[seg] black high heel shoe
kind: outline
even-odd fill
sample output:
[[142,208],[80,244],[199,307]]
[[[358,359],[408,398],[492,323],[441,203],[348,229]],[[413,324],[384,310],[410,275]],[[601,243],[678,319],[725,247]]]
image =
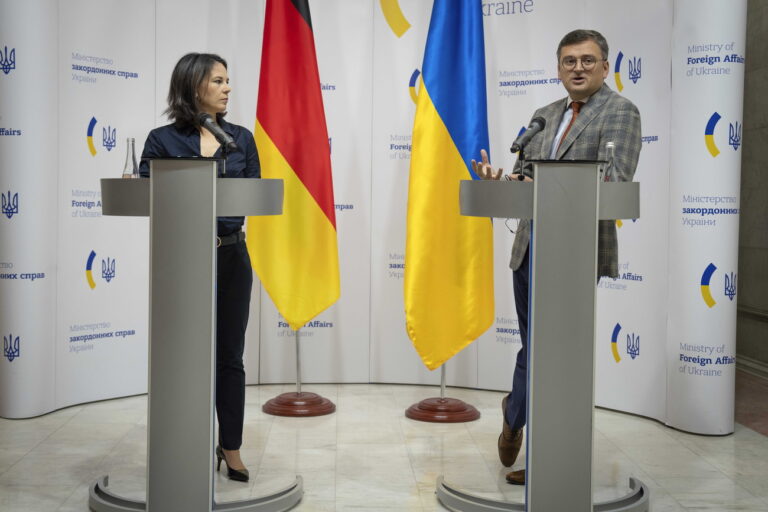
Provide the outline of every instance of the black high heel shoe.
[[235,469],[231,468],[226,460],[223,450],[219,444],[215,451],[217,459],[217,471],[220,471],[220,467],[223,459],[225,463],[227,468],[227,475],[229,479],[242,482],[249,482],[249,471],[246,469]]

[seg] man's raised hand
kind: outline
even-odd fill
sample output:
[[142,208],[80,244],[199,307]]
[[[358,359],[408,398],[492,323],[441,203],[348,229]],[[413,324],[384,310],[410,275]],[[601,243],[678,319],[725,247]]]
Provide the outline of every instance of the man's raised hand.
[[471,164],[472,169],[482,180],[499,180],[503,173],[503,169],[499,167],[498,171],[495,171],[489,162],[488,155],[485,149],[481,149],[481,162],[479,163],[472,159]]

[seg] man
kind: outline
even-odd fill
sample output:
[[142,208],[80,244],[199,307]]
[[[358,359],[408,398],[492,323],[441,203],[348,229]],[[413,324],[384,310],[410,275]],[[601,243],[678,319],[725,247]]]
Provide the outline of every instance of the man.
[[[533,137],[525,149],[526,158],[536,160],[560,159],[565,160],[607,160],[606,142],[614,142],[613,175],[617,181],[631,181],[636,168],[642,143],[639,111],[635,105],[611,90],[604,82],[609,70],[607,41],[600,33],[590,30],[574,30],[563,37],[557,49],[558,75],[568,93],[567,97],[537,110],[532,116],[545,118],[545,128]],[[521,448],[526,417],[527,377],[529,261],[530,219],[521,219],[512,249],[510,266],[513,270],[513,287],[522,345],[517,357],[512,390],[501,402],[504,415],[503,428],[498,440],[499,456],[503,466],[513,466]],[[618,256],[616,227],[614,221],[600,221],[598,237],[598,279],[603,276],[618,277]],[[487,154],[482,150],[482,163],[472,162],[473,169],[482,179],[500,179],[503,170],[494,171],[488,161]],[[505,178],[532,181],[529,170],[519,159],[515,166],[515,172]],[[525,484],[525,469],[508,473],[505,479],[512,484]]]

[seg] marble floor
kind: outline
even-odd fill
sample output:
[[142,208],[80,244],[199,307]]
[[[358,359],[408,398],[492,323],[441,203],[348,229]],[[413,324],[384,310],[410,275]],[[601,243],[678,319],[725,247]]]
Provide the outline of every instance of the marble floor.
[[[215,480],[217,502],[262,495],[289,485],[297,473],[304,477],[305,494],[296,511],[426,511],[445,510],[435,498],[435,480],[440,475],[469,491],[492,498],[522,501],[523,489],[505,484],[505,471],[497,459],[496,443],[501,423],[500,401],[503,393],[449,388],[448,395],[470,402],[482,412],[480,421],[446,425],[415,422],[404,417],[403,411],[414,402],[434,395],[436,388],[393,385],[307,385],[304,389],[322,394],[336,403],[337,413],[319,418],[277,418],[261,413],[261,404],[281,392],[294,390],[293,386],[249,386],[248,390],[243,456],[253,475],[249,483],[232,482],[217,473]],[[71,407],[31,420],[0,420],[0,511],[18,512],[87,511],[88,485],[97,478],[109,473],[111,490],[122,496],[143,499],[146,449],[146,395]],[[737,424],[735,434],[723,437],[704,437],[677,432],[651,420],[599,409],[596,414],[594,481],[596,502],[624,495],[630,475],[638,478],[650,487],[652,512],[685,511],[768,511],[768,437]]]
[[737,369],[735,383],[736,383],[735,396],[735,420],[739,423],[768,437],[768,379],[743,371]]

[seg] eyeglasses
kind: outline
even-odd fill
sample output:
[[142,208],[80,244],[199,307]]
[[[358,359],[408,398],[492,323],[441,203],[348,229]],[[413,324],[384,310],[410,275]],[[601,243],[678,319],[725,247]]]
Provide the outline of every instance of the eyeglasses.
[[561,61],[561,65],[563,69],[570,71],[575,69],[577,62],[581,62],[582,68],[586,71],[592,70],[595,66],[598,61],[602,61],[606,59],[597,59],[596,57],[589,55],[580,58],[572,57],[564,57]]

